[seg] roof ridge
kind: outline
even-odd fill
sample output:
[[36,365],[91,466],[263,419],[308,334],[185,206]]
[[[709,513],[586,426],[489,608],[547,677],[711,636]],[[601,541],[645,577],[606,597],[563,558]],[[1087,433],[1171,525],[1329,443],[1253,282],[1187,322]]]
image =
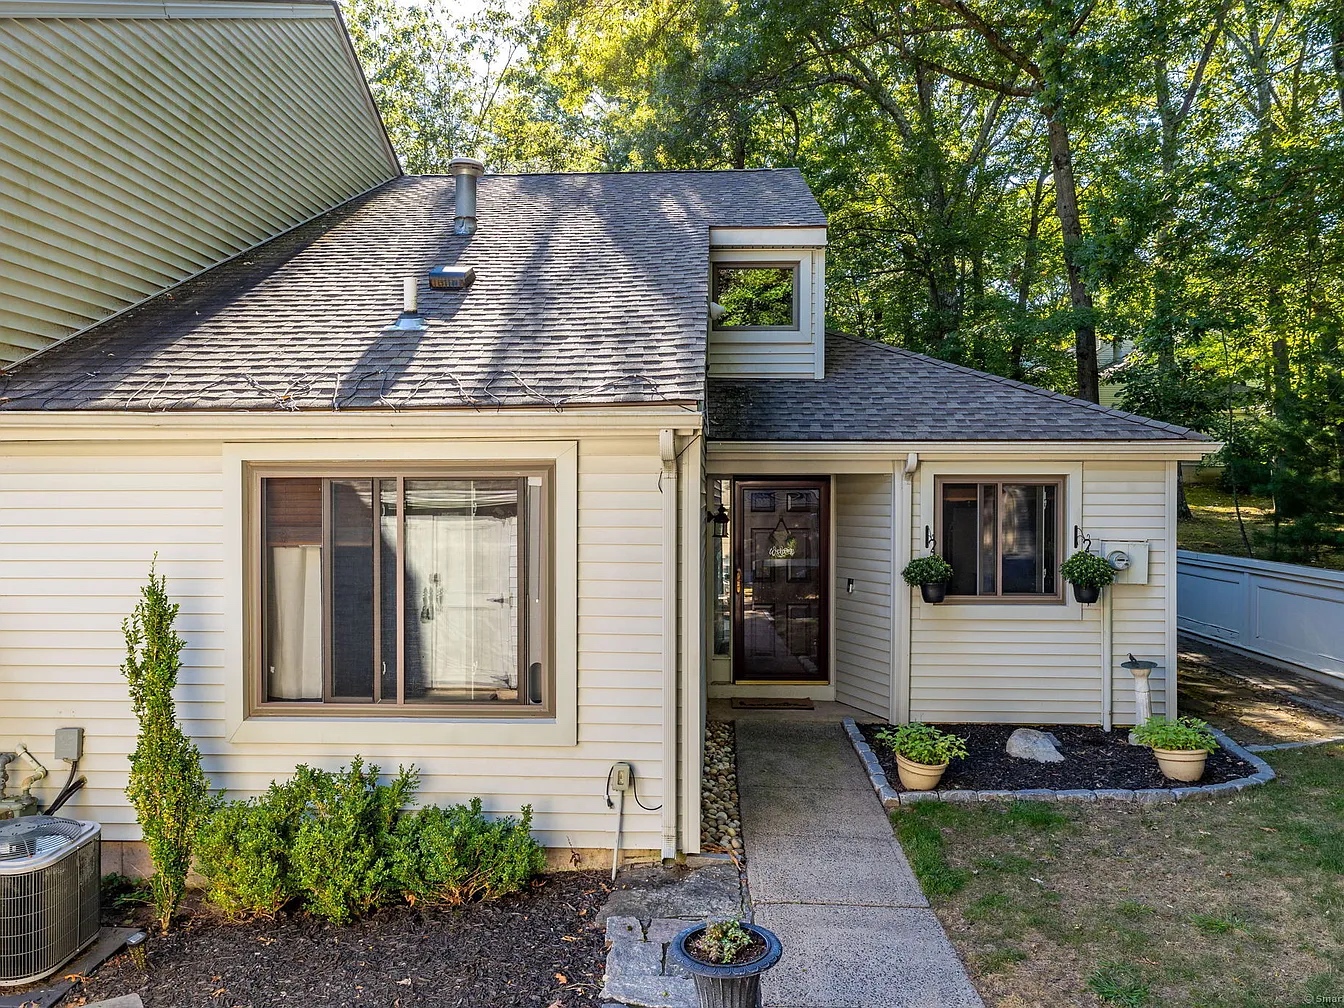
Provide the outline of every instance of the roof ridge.
[[875,345],[893,353],[918,359],[950,370],[972,375],[1047,398],[1085,407],[1093,411],[1154,429],[1165,431],[1184,437],[1205,438],[1202,433],[1190,428],[1164,422],[1047,389],[924,354],[878,340],[865,338],[842,332],[829,332],[827,336],[838,336],[852,342]]
[[[488,169],[482,178],[495,177],[561,177],[677,175],[707,175],[718,176],[760,173],[794,173],[801,176],[801,170],[795,166],[761,167],[737,169],[648,169],[623,170],[510,172],[495,172]],[[445,173],[419,173],[406,176],[412,178],[440,178],[453,177]]]

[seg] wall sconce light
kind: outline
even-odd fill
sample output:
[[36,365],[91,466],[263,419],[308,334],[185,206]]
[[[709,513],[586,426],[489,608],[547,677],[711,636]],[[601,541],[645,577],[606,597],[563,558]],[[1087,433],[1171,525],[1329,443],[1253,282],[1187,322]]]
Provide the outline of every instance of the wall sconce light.
[[720,504],[716,511],[705,510],[705,521],[713,525],[713,537],[721,539],[726,538],[728,533],[729,516],[724,506]]

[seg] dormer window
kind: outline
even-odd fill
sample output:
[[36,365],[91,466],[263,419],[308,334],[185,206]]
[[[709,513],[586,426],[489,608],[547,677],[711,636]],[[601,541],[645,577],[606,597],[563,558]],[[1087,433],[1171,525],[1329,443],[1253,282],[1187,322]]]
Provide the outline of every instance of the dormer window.
[[799,330],[798,263],[717,262],[712,269],[712,300],[723,310],[712,323],[716,330]]

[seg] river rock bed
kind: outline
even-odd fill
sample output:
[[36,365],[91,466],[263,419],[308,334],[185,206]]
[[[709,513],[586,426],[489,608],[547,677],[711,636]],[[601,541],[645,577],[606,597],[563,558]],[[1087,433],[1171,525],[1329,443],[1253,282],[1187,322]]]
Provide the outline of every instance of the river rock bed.
[[736,768],[734,724],[712,721],[706,727],[704,763],[702,786],[702,820],[701,849],[731,852],[739,855],[743,852]]

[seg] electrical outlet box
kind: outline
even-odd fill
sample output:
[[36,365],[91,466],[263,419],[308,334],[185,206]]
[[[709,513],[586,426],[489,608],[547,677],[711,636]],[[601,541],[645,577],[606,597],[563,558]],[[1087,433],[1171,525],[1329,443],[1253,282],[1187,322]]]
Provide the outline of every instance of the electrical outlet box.
[[619,762],[613,765],[611,776],[612,791],[625,792],[631,790],[632,786],[633,772],[631,766],[624,762]]
[[54,754],[56,758],[72,762],[82,758],[84,728],[79,727],[55,729],[55,739]]

